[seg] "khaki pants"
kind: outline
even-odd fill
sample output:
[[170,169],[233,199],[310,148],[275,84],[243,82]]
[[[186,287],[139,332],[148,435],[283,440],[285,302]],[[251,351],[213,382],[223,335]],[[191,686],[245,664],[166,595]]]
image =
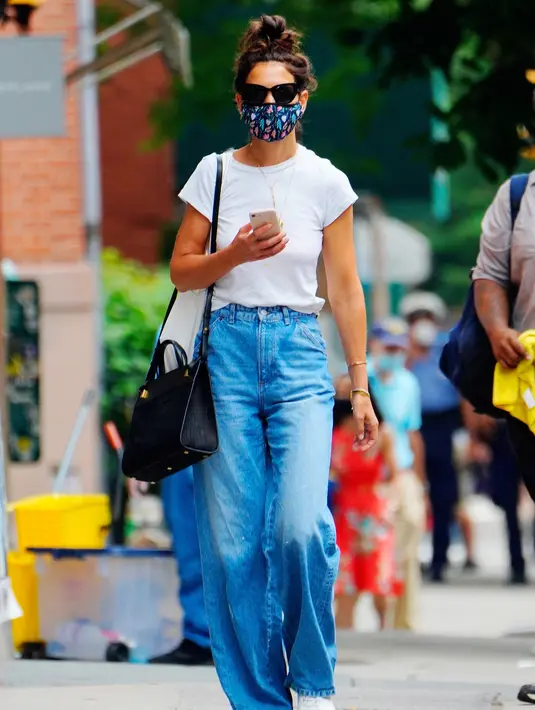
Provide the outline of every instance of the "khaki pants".
[[419,548],[421,539],[425,529],[425,499],[423,487],[418,477],[413,471],[406,470],[399,473],[396,486],[397,490],[396,537],[396,549],[400,573],[404,584],[402,596],[396,600],[394,616],[394,629],[415,630],[421,583],[421,574],[419,556]]

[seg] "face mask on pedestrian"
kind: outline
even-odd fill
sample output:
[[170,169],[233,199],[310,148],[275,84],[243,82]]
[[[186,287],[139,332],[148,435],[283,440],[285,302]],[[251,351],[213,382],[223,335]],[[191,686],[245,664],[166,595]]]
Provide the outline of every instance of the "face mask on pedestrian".
[[412,337],[415,343],[420,346],[426,348],[430,347],[436,340],[438,333],[438,328],[432,320],[426,319],[419,320],[412,326],[411,331]]
[[406,356],[404,352],[398,352],[394,353],[385,353],[379,356],[377,365],[379,370],[384,373],[388,373],[395,372],[403,368],[405,364]]
[[247,103],[243,103],[241,118],[249,128],[251,135],[256,138],[268,142],[273,142],[281,140],[288,136],[295,130],[297,123],[303,114],[303,106],[299,103],[288,105],[272,104],[252,105]]

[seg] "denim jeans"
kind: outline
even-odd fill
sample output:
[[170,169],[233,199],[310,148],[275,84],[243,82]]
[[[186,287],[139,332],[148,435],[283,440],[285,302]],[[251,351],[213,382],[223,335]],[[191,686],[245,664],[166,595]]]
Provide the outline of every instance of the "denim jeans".
[[206,605],[215,663],[223,687],[234,710],[272,710],[291,707],[290,687],[303,695],[328,697],[334,693],[335,631],[332,604],[339,559],[333,519],[326,505],[332,431],[333,386],[328,372],[324,343],[315,316],[298,313],[284,307],[252,309],[231,305],[213,312],[208,355],[219,432],[220,450],[195,468],[194,479]]
[[192,641],[204,648],[210,647],[209,631],[204,602],[200,552],[198,538],[193,487],[193,472],[190,468],[162,480],[162,496],[165,518],[172,536],[173,546],[179,572],[179,600],[183,613],[183,637]]

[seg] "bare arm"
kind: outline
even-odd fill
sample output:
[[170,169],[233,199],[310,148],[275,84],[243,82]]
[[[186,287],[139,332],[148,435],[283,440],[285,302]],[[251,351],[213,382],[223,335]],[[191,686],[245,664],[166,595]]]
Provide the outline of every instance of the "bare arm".
[[213,254],[206,255],[205,250],[210,231],[210,221],[194,208],[188,204],[182,223],[178,232],[171,260],[170,269],[171,280],[178,290],[183,291],[206,288],[226,274],[237,265],[235,255],[229,247]]
[[187,204],[185,215],[177,235],[170,266],[171,280],[179,291],[207,288],[240,264],[269,258],[276,255],[285,248],[287,241],[285,234],[281,233],[272,238],[259,241],[263,234],[270,229],[272,225],[266,225],[253,232],[250,223],[241,227],[236,237],[229,246],[212,254],[206,254],[205,250],[210,231],[210,221],[192,206]]
[[525,350],[518,341],[518,333],[510,327],[510,309],[508,293],[511,286],[510,277],[511,242],[512,234],[510,201],[509,196],[509,180],[499,189],[483,220],[479,254],[474,272],[474,292],[476,313],[490,341],[496,360],[506,367],[514,368],[526,354]]
[[425,466],[425,446],[420,430],[409,431],[409,439],[414,458],[414,471],[424,486],[427,484]]
[[[349,366],[356,362],[364,363],[366,359],[366,342],[367,338],[365,301],[362,287],[357,271],[353,235],[353,207],[346,210],[333,222],[324,229],[323,255],[329,301],[340,336],[348,365],[353,389],[368,390],[368,379],[366,366]],[[363,451],[377,443],[378,423],[369,398],[358,395],[352,401],[357,424],[357,443]]]
[[509,327],[510,311],[507,289],[497,282],[485,279],[477,279],[474,284],[475,304],[477,315],[482,325],[490,339],[496,333]]
[[[324,230],[323,257],[327,282],[328,297],[336,324],[339,332],[347,363],[366,361],[366,347],[367,335],[366,312],[363,289],[357,272],[353,236],[353,208],[351,207]],[[353,367],[350,372],[353,387],[368,388],[367,372],[365,367]]]
[[389,482],[394,481],[397,475],[397,463],[395,454],[394,439],[392,434],[389,429],[383,426],[380,434],[381,446],[381,450],[386,467],[388,471],[388,478]]

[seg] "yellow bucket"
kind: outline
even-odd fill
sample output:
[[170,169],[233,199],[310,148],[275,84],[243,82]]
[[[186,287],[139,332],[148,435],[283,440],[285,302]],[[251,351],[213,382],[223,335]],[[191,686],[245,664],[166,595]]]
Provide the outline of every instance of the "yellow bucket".
[[38,580],[35,568],[35,559],[34,555],[27,553],[9,552],[7,557],[8,575],[11,581],[13,591],[17,600],[23,611],[23,617],[12,621],[13,644],[16,650],[20,650],[24,643],[40,641],[39,635]]
[[99,549],[105,546],[111,520],[109,498],[103,494],[74,495],[64,494],[50,494],[23,499],[9,505],[8,509],[15,514],[17,537],[17,551],[24,552],[31,547],[50,548]]

